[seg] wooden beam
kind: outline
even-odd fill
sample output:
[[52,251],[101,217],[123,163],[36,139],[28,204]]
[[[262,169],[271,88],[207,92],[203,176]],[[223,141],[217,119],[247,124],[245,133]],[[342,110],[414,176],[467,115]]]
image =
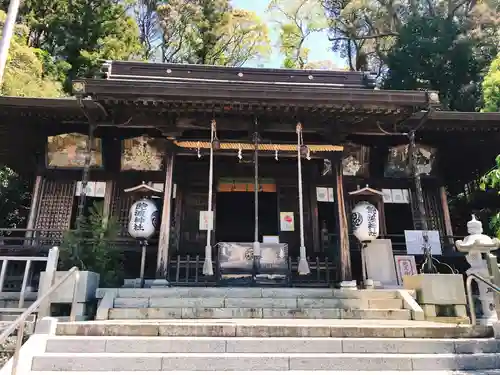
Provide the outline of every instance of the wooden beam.
[[168,266],[170,230],[172,203],[173,178],[174,158],[174,154],[170,152],[166,154],[165,166],[166,172],[164,188],[164,193],[162,215],[161,219],[160,236],[158,246],[156,277],[159,278],[166,278],[167,274]]
[[345,203],[342,167],[341,158],[335,158],[332,162],[334,169],[336,184],[336,205],[338,212],[339,240],[339,271],[340,281],[352,281],[352,273],[350,253],[349,235],[348,228],[348,222]]

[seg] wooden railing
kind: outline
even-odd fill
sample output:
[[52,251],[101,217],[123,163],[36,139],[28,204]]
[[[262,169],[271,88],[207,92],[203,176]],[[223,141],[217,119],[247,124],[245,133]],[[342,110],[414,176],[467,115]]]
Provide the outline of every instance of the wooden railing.
[[[337,271],[336,265],[333,259],[323,256],[316,257],[308,257],[308,260],[311,273],[305,276],[298,276],[298,257],[289,257],[288,261],[290,278],[287,282],[288,285],[299,286],[303,285],[316,286],[327,286],[331,285],[337,281],[336,271]],[[204,257],[200,256],[183,256],[179,255],[170,259],[167,278],[172,285],[180,286],[187,285],[216,285],[218,281],[217,275],[208,277],[203,275],[203,269]],[[213,257],[213,269],[217,271],[217,258]]]
[[[0,255],[11,256],[44,256],[51,247],[60,245],[64,231],[45,229],[36,229],[0,228]],[[297,252],[292,252],[293,256],[289,257],[289,285],[296,285],[325,286],[334,284],[338,279],[337,275],[338,261],[338,248],[339,244],[337,235],[330,234],[328,244],[320,253],[312,254],[308,248],[309,257],[308,259],[311,273],[306,276],[299,276],[297,270],[298,263]],[[169,281],[173,284],[180,285],[209,285],[217,283],[217,277],[205,277],[202,272],[204,258],[203,255],[192,256],[186,255],[177,255],[170,258],[167,272]],[[109,242],[114,251],[133,252],[140,252],[140,247],[137,241],[131,238],[119,238]],[[464,256],[455,250],[454,241],[463,237],[441,237],[442,255],[447,257]],[[380,237],[392,240],[394,255],[406,255],[405,235],[389,235]],[[14,274],[6,276],[4,285],[12,285],[12,288],[3,288],[18,291],[22,288],[23,280],[23,269],[18,269]],[[359,241],[351,234],[350,239],[350,246],[353,256],[360,251]],[[150,240],[148,253],[157,246],[157,240]],[[217,258],[214,253],[213,262],[214,270],[217,270]],[[37,270],[33,270],[34,278],[30,284],[36,284]],[[138,277],[138,274],[127,277]]]
[[[64,235],[68,230],[40,229],[1,228],[0,229],[0,252],[11,252],[18,254],[25,252],[28,253],[37,253],[47,251],[54,246],[60,246]],[[133,251],[140,252],[140,247],[138,241],[129,237],[120,237],[108,242],[114,247],[118,247],[123,251]],[[151,239],[148,244],[153,246],[157,244],[157,239]],[[90,239],[84,239],[84,241],[93,241]]]

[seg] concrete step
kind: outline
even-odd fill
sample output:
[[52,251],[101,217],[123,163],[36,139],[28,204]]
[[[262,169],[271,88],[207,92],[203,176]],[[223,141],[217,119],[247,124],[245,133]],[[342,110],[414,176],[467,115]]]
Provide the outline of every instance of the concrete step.
[[467,370],[500,369],[500,355],[495,353],[463,354],[409,354],[335,353],[226,353],[147,353],[142,354],[120,353],[51,353],[33,357],[32,370],[37,371],[194,371],[198,370],[225,371],[281,371],[296,370],[315,371],[319,370],[358,371],[369,369],[373,371],[402,371]]
[[492,327],[448,324],[443,323],[389,320],[342,320],[312,319],[308,320],[298,319],[236,319],[232,320],[206,319],[198,320],[178,320],[156,321],[152,320],[122,321],[95,321],[68,323],[58,323],[56,333],[60,336],[133,336],[205,337],[300,337],[375,338],[482,338],[493,337],[493,331]]
[[327,308],[252,308],[239,307],[229,308],[224,307],[220,308],[190,307],[184,308],[171,307],[173,308],[114,308],[109,310],[108,319],[212,319],[216,318],[220,319],[233,318],[285,318],[334,319],[378,319],[411,320],[411,311],[400,309],[393,310],[383,309],[349,309]]
[[127,337],[56,337],[48,339],[46,347],[46,353],[210,353],[346,353],[443,354],[450,353],[463,354],[496,353],[500,351],[500,340],[490,339],[415,339],[359,338],[299,338],[295,337],[263,338],[235,337],[153,337],[146,338]]
[[165,297],[137,298],[130,298],[120,297],[114,299],[114,308],[191,308],[195,307],[212,308],[286,308],[290,309],[305,308],[329,308],[352,309],[402,309],[404,303],[399,299],[355,299],[329,298],[310,298],[302,297],[280,298],[264,298],[260,297],[250,298],[246,297],[242,298],[228,297],[188,297],[184,298],[176,297],[171,298]]
[[[464,375],[464,371],[448,371],[433,371],[430,373],[427,371],[384,371],[384,375]],[[219,371],[177,371],[175,375],[216,375],[222,373]],[[162,375],[165,371],[122,371],[119,375]],[[500,375],[500,370],[486,370],[470,371],[470,370],[465,373],[467,375]],[[342,371],[341,375],[374,375],[373,371]],[[109,372],[101,371],[93,371],[89,372],[81,371],[79,375],[109,375]],[[259,375],[282,375],[282,371],[259,371]],[[339,371],[316,371],[315,374],[320,375],[338,375]],[[47,371],[32,371],[29,375],[54,375],[53,372]],[[286,375],[307,375],[309,372],[297,370],[299,371],[288,371]],[[60,371],[57,375],[64,375],[70,372]]]
[[[177,287],[169,288],[146,289],[134,288],[123,288],[113,289],[119,298],[144,298],[161,297],[204,298],[215,297],[250,298],[295,298],[299,297],[310,298],[334,298],[357,299],[391,299],[398,298],[399,294],[397,290],[352,290],[300,288],[231,288]],[[108,289],[99,289],[97,292],[97,298],[102,298]],[[409,291],[413,294],[415,292]]]

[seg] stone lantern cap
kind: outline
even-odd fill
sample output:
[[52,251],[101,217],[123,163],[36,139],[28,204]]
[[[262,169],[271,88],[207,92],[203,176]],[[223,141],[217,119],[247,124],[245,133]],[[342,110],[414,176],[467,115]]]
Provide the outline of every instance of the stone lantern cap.
[[469,235],[464,238],[464,240],[457,240],[455,244],[458,250],[462,252],[482,252],[486,253],[498,249],[500,246],[500,240],[496,238],[491,238],[483,233],[482,223],[478,221],[475,215],[472,215],[472,219],[467,223],[467,228]]

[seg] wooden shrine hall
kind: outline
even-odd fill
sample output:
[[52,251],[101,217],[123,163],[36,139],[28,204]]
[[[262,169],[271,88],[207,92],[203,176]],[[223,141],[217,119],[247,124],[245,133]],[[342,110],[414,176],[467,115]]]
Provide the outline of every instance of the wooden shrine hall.
[[[0,97],[0,161],[27,179],[33,192],[26,227],[3,231],[1,251],[11,253],[38,253],[60,243],[65,232],[74,228],[79,215],[87,215],[88,207],[100,201],[105,217],[115,217],[120,227],[114,251],[124,251],[126,278],[139,277],[142,246],[145,250],[145,278],[164,278],[177,285],[270,282],[275,279],[288,285],[332,286],[341,281],[362,280],[361,242],[353,234],[351,212],[359,201],[370,200],[378,209],[378,238],[391,240],[394,255],[414,254],[418,267],[424,260],[424,253],[410,252],[407,231],[429,230],[436,234],[437,258],[460,271],[465,261],[454,247],[454,237],[463,237],[470,211],[456,209],[448,203],[494,164],[499,138],[500,114],[441,112],[437,93],[420,91],[390,91],[376,89],[373,75],[356,72],[241,68],[111,61],[104,64],[102,77],[73,81],[74,98],[58,99]],[[131,208],[138,197],[129,192],[141,185],[156,209],[152,221],[156,228],[148,238],[132,238],[129,223]]]

